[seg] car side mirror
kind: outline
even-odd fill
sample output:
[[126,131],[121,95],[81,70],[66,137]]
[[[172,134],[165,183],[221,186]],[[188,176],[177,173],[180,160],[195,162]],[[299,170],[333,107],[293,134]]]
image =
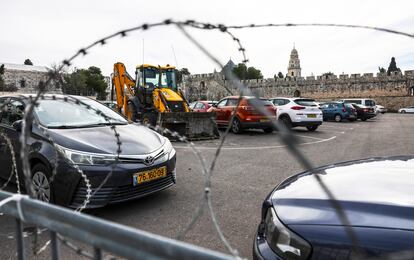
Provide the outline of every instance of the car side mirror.
[[21,132],[22,130],[23,121],[22,120],[18,120],[14,122],[13,122],[12,126],[17,132]]

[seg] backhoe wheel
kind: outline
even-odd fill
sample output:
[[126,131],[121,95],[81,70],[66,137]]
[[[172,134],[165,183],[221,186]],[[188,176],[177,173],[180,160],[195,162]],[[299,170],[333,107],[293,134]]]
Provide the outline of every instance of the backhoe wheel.
[[144,113],[141,119],[141,123],[144,125],[150,126],[154,126],[155,128],[157,120],[157,119],[155,114],[151,113]]
[[235,117],[232,122],[231,129],[233,133],[238,134],[242,133],[243,131],[242,126],[241,128],[241,124],[238,118]]
[[137,112],[135,106],[131,101],[129,104],[128,102],[128,110],[126,114],[126,115],[128,119],[129,120],[135,122],[137,122]]

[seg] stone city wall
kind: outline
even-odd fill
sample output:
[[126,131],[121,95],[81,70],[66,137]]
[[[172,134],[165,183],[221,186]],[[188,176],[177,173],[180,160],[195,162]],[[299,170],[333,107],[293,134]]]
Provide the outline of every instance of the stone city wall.
[[[392,110],[395,110],[404,105],[414,105],[414,70],[404,71],[404,74],[397,72],[389,75],[378,73],[375,77],[372,73],[344,75],[313,76],[293,78],[285,78],[250,80],[242,80],[241,82],[251,89],[254,94],[266,98],[280,96],[291,97],[296,96],[312,98],[319,100],[335,100],[343,98],[374,98],[381,104]],[[185,78],[182,86],[189,100],[203,99],[212,100],[216,100],[229,95],[225,88],[231,89],[233,94],[237,95],[237,91],[233,86],[230,81],[224,79],[223,75],[219,73],[213,73],[209,74],[204,74],[192,75]]]

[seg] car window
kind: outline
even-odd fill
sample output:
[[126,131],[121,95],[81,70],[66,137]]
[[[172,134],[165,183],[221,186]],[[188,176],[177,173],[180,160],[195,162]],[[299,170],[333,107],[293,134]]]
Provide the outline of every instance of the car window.
[[317,106],[314,100],[312,99],[297,99],[293,101],[295,102],[295,103],[302,106]]
[[227,99],[224,99],[218,103],[217,106],[219,108],[224,107],[226,105],[227,101]]
[[287,102],[283,99],[274,99],[273,102],[274,105],[279,106],[287,104],[285,103]]
[[197,109],[204,109],[205,105],[203,103],[199,102],[198,102],[195,107]]
[[197,102],[194,102],[190,103],[189,107],[191,108],[189,109],[194,109],[195,106]]
[[226,106],[237,106],[238,100],[239,99],[228,99]]
[[3,124],[11,126],[13,123],[19,120],[22,120],[24,112],[25,107],[23,103],[19,100],[13,99],[6,103],[1,112],[1,116],[0,123]]
[[375,102],[372,100],[366,100],[365,102],[365,106],[375,106]]
[[351,103],[362,104],[362,100],[344,100],[345,103]]

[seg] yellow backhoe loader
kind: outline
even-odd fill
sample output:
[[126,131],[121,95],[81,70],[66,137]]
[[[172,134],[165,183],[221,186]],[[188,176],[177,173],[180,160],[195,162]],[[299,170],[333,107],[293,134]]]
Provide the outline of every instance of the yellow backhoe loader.
[[182,92],[178,89],[176,81],[176,72],[175,67],[168,65],[163,67],[146,64],[136,66],[135,79],[129,75],[123,63],[118,62],[114,64],[114,70],[112,76],[112,85],[111,100],[115,90],[118,112],[123,113],[129,120],[155,126],[160,126],[175,131],[191,140],[198,140],[219,138],[219,134],[215,119],[215,113],[207,113],[192,112]]

